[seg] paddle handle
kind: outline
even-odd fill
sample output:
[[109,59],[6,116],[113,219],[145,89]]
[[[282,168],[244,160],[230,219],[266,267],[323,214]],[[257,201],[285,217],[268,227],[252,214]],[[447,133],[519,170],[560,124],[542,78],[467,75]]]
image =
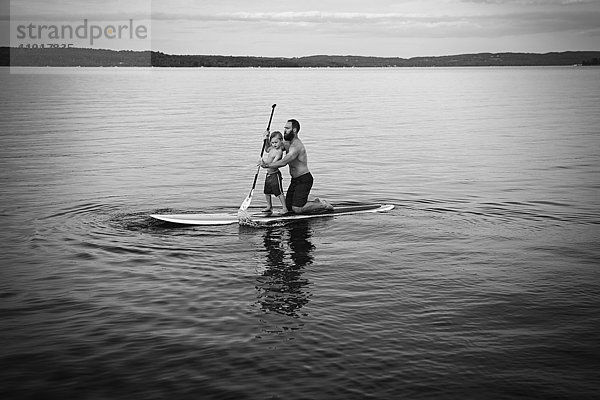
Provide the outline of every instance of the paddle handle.
[[[267,128],[267,131],[271,130],[270,129],[271,124],[276,104],[273,104],[271,113]],[[261,150],[261,155],[260,157],[262,158],[264,151],[267,146],[267,144],[268,138],[265,138],[263,142],[263,146]]]

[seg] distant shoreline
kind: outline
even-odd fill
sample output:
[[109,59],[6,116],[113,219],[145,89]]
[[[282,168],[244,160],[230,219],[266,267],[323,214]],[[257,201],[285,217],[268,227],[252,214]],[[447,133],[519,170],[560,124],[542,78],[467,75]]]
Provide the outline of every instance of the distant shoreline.
[[410,58],[357,56],[321,55],[288,58],[280,57],[230,56],[214,55],[174,55],[151,51],[122,51],[80,48],[18,48],[0,47],[0,66],[12,66],[93,67],[230,67],[285,68],[312,68],[417,67],[456,67],[479,66],[577,66],[600,65],[600,51],[574,51],[543,53],[484,53]]

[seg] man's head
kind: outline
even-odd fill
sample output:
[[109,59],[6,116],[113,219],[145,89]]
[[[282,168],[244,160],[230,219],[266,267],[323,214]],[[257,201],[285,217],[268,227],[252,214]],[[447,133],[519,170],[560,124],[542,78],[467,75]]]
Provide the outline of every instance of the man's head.
[[287,141],[292,141],[297,135],[300,130],[300,125],[298,121],[294,119],[289,119],[291,120],[288,120],[284,128],[284,139]]

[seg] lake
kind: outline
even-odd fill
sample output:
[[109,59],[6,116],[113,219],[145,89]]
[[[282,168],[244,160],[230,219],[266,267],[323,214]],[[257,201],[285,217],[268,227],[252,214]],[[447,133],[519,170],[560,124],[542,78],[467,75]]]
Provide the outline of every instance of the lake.
[[[3,398],[158,399],[435,399],[592,398],[599,392],[600,258],[600,69],[563,67],[479,68],[297,69],[27,68],[1,71],[0,211],[2,230],[0,388]],[[271,130],[281,130],[289,117],[298,119],[315,183],[311,194],[334,203],[394,203],[392,212],[320,219],[270,227],[183,227],[152,220],[150,213],[235,212],[251,188],[271,105],[277,103]],[[251,209],[264,208],[261,171]],[[289,185],[288,167],[282,168],[285,188]]]

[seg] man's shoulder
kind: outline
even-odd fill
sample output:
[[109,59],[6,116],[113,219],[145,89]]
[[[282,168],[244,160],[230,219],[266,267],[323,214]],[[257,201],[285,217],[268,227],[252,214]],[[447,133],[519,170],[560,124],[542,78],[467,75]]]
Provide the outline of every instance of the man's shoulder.
[[288,152],[297,151],[298,151],[299,147],[299,143],[296,141],[292,142],[291,142],[288,149]]
[[298,152],[302,153],[306,151],[305,146],[299,139],[297,146],[297,148]]
[[297,137],[295,141],[291,143],[290,148],[293,148],[291,147],[298,149],[304,149],[304,145],[302,141],[298,138]]

